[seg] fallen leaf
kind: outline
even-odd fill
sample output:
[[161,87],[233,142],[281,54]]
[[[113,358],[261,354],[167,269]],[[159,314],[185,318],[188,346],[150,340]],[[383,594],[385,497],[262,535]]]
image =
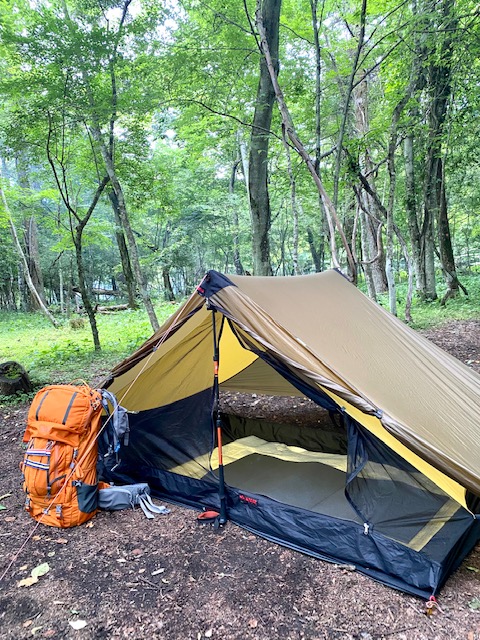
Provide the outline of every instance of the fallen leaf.
[[0,510],[5,510],[8,508],[2,504],[0,504]]
[[48,563],[42,563],[32,569],[31,574],[32,577],[40,577],[44,575],[50,571],[50,567],[49,567]]
[[59,538],[55,540],[56,543],[61,544],[67,544],[68,542],[68,540],[64,538]]
[[127,562],[125,558],[118,558],[116,561],[119,563],[125,563]]
[[16,517],[12,516],[7,516],[9,517],[5,517],[5,522],[12,522],[16,520]]
[[213,633],[213,629],[211,628],[207,630],[206,630],[204,634],[205,637],[207,638],[211,638]]
[[7,494],[4,494],[0,496],[0,500],[2,500],[6,498],[11,496],[13,494],[9,493],[5,493]]
[[31,625],[33,622],[32,620],[28,620],[23,623],[23,627],[25,628]]
[[164,572],[165,572],[165,568],[159,568],[151,573],[151,576],[159,575],[160,574]]
[[47,553],[48,558],[49,557],[51,557],[55,556],[55,551],[51,551]]
[[477,573],[480,571],[478,568],[471,566],[467,566],[466,568],[470,571]]
[[28,565],[22,565],[19,569],[19,571],[26,571],[24,570],[28,569]]
[[93,521],[89,521],[86,525],[86,528],[90,528],[94,527],[94,523]]
[[33,636],[44,627],[42,626],[36,626],[38,627],[33,627],[31,630],[31,635]]
[[24,586],[28,587],[38,582],[39,577],[45,575],[50,569],[48,563],[42,563],[32,569],[29,577],[23,579],[18,582],[17,587],[22,587]]
[[471,610],[479,610],[480,608],[480,600],[479,598],[475,598],[469,602],[468,605]]
[[33,541],[39,541],[41,538],[41,536],[39,535],[34,535],[32,538]]
[[24,587],[22,586],[28,587],[38,582],[38,577],[29,576],[29,577],[23,579],[18,582],[17,587]]
[[467,640],[474,640],[474,633],[473,631],[469,631],[467,635]]
[[77,615],[81,612],[80,611],[75,609],[76,608],[71,608],[70,611],[72,614]]
[[248,623],[248,626],[251,628],[256,628],[258,624],[258,621],[255,619],[250,619]]
[[76,630],[80,630],[86,627],[88,623],[84,620],[72,620],[74,621],[69,621],[69,625],[74,629]]
[[64,601],[57,600],[52,602],[54,603],[52,604],[57,605],[64,605],[67,603]]
[[44,638],[48,638],[53,637],[56,635],[56,630],[54,629],[48,629],[42,634]]

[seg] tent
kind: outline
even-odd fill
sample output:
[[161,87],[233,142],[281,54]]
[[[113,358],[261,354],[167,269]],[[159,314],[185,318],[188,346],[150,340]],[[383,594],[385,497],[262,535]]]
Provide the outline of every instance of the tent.
[[[142,346],[114,369],[106,385],[131,413],[130,445],[121,450],[121,462],[115,471],[116,481],[148,481],[154,494],[167,500],[205,509],[216,509],[223,517],[263,537],[322,559],[348,565],[390,586],[424,597],[435,594],[480,538],[480,527],[476,515],[480,502],[480,376],[422,337],[368,298],[336,271],[295,277],[226,276],[211,270],[185,304]],[[217,412],[217,398],[224,390],[311,399],[330,414],[332,427],[302,427],[224,415]]]

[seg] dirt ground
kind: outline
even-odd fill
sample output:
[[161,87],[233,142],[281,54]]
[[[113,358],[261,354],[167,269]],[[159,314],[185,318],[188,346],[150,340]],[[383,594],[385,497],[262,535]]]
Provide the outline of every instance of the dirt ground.
[[[441,610],[428,617],[424,601],[398,592],[344,567],[329,564],[270,543],[230,523],[221,532],[197,524],[195,511],[173,505],[169,514],[147,521],[141,511],[101,512],[90,524],[64,531],[36,525],[22,509],[23,498],[19,465],[22,455],[21,439],[27,407],[0,409],[0,506],[0,558],[0,574],[4,572],[14,554],[19,555],[0,585],[0,638],[15,640],[32,637],[74,640],[124,638],[139,640],[152,638],[250,640],[350,639],[367,640],[386,638],[396,640],[451,639],[480,640],[480,544],[443,588],[438,600]],[[448,324],[425,335],[480,373],[480,320]],[[308,402],[282,403],[270,401],[265,406],[266,416],[296,421]],[[17,585],[41,563],[49,564],[49,571],[30,587]],[[263,399],[242,397],[236,400],[240,413]],[[315,407],[308,406],[308,420],[317,420]],[[84,625],[77,631],[72,624]]]

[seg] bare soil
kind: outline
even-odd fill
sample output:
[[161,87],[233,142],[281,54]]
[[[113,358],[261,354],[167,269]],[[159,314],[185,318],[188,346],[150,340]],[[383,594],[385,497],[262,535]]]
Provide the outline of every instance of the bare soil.
[[[281,547],[257,537],[230,523],[221,532],[197,524],[195,511],[172,505],[170,514],[147,521],[141,511],[102,512],[89,524],[63,531],[36,524],[24,513],[19,464],[22,457],[22,437],[27,407],[0,409],[0,504],[6,508],[0,510],[0,573],[4,572],[12,557],[19,554],[0,585],[0,639],[19,640],[32,637],[75,640],[121,638],[141,640],[145,638],[255,640],[346,639],[370,640],[384,638],[398,640],[451,639],[480,640],[480,545],[476,547],[443,589],[438,600],[441,609],[428,617],[422,600],[400,593],[344,567],[329,564]],[[281,422],[315,423],[323,420],[323,413],[306,400],[283,400],[241,396],[227,399],[231,410],[247,416],[250,410]],[[424,334],[480,373],[480,321],[454,322]],[[31,587],[18,586],[19,581],[29,575],[32,568],[46,561],[51,569]],[[76,631],[70,623],[85,621],[85,627]]]

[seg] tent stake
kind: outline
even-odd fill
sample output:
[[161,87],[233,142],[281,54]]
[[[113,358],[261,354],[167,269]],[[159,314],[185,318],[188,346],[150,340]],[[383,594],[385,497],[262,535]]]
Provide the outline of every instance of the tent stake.
[[227,521],[227,515],[225,489],[222,442],[222,423],[219,408],[219,383],[218,379],[219,363],[219,340],[217,340],[217,335],[215,315],[215,309],[212,307],[212,324],[213,330],[214,352],[213,360],[214,362],[214,398],[213,415],[215,418],[216,436],[217,440],[218,460],[219,497],[220,503],[220,512],[217,523],[219,527],[225,525]]

